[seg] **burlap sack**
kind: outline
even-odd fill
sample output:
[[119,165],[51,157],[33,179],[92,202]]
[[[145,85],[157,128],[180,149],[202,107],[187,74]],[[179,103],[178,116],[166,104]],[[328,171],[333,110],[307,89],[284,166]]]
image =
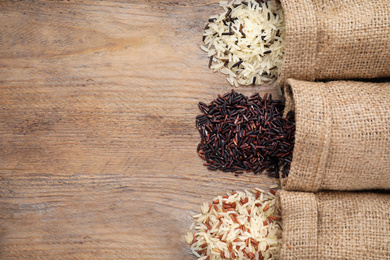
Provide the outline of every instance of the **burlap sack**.
[[286,20],[286,32],[284,60],[278,80],[278,85],[282,86],[288,78],[292,78],[311,81],[318,80],[350,79],[365,78],[390,77],[390,0],[369,1],[365,0],[281,0]]
[[283,233],[280,259],[351,259],[390,259],[390,194],[361,193],[347,192],[322,192],[318,193],[290,192],[280,190],[276,195],[276,207],[282,214]]
[[300,81],[289,79],[283,90],[286,100],[285,115],[291,110],[295,112],[296,128],[293,157],[288,178],[281,179],[282,187],[286,190],[304,191],[339,190],[390,189],[390,83],[369,83],[350,81],[341,81],[324,83]]

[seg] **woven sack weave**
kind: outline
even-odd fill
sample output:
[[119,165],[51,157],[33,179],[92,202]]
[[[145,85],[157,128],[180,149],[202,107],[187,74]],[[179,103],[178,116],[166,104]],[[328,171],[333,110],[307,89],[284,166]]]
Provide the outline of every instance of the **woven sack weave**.
[[390,83],[373,83],[350,81],[338,81],[325,83],[301,81],[289,79],[283,89],[286,100],[285,115],[290,111],[295,111],[296,129],[292,163],[288,177],[281,180],[282,189],[300,191],[390,189]]
[[319,259],[390,259],[390,194],[363,193],[349,192],[324,192],[314,193],[281,191],[276,194],[276,207],[282,214],[283,233],[280,259],[308,259],[312,260]]
[[278,80],[278,85],[283,85],[288,78],[292,78],[311,81],[318,80],[350,79],[367,78],[390,77],[390,0],[369,1],[365,0],[281,0],[286,22],[286,34],[284,60]]

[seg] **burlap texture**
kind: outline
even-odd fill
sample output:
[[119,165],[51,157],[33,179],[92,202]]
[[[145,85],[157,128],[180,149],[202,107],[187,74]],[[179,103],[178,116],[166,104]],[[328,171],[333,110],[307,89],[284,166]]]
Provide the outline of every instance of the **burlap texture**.
[[292,78],[311,81],[318,80],[350,79],[367,78],[390,77],[390,0],[369,1],[365,0],[281,0],[286,20],[286,31],[284,59],[277,85],[282,86],[288,78]]
[[360,259],[390,259],[390,194],[361,193],[349,192],[328,192],[310,193],[300,192],[278,191],[276,207],[282,213],[283,239],[280,254],[280,259]]
[[390,189],[390,83],[370,83],[351,81],[341,81],[324,83],[300,81],[289,79],[283,90],[286,100],[285,114],[291,110],[295,112],[296,129],[293,156],[289,176],[281,180],[282,186],[285,190],[306,191],[333,190],[356,190],[379,189]]

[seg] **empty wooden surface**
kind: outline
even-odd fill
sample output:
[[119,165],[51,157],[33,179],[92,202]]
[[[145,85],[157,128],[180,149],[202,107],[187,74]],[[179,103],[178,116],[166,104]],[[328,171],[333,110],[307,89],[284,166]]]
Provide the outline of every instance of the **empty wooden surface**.
[[[183,238],[192,221],[191,216],[200,210],[200,203],[226,191],[266,187],[274,180],[249,173],[236,177],[230,173],[208,171],[196,152],[199,136],[195,124],[198,101],[208,102],[231,89],[223,74],[213,72],[207,68],[208,57],[198,48],[207,17],[220,11],[217,1],[140,0],[124,1],[0,1],[0,259],[100,259],[119,258],[142,259],[195,259]],[[256,92],[277,94],[274,89],[258,86],[237,88],[246,95]]]

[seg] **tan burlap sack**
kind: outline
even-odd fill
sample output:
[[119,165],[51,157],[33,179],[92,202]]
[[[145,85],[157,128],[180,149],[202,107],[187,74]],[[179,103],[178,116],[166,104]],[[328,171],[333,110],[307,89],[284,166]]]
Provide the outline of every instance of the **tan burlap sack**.
[[326,192],[314,193],[279,191],[277,195],[276,206],[281,212],[283,229],[280,259],[322,259],[390,259],[390,194],[361,193],[347,192]]
[[288,178],[281,179],[282,187],[286,190],[304,191],[339,190],[390,189],[390,83],[369,83],[350,81],[341,81],[324,83],[300,81],[289,79],[283,89],[286,100],[285,115],[290,111],[295,111],[296,130],[293,157]]
[[288,78],[292,78],[311,81],[318,80],[350,79],[367,78],[390,77],[390,0],[369,1],[365,0],[281,0],[286,20],[286,32],[284,61],[278,81],[278,85],[283,85]]

